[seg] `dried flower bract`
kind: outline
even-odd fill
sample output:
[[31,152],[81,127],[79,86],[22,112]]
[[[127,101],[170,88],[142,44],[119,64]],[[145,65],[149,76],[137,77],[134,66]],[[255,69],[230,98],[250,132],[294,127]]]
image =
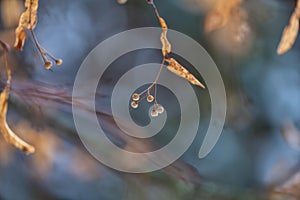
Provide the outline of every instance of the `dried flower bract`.
[[169,67],[168,65],[167,69],[180,77],[181,77],[187,80],[191,83],[200,87],[205,88],[205,86],[197,79],[185,68],[174,59],[172,58],[168,59],[165,59],[167,60],[165,61],[169,63]]
[[284,54],[285,53],[291,49],[295,42],[297,38],[299,29],[300,10],[300,1],[298,0],[297,3],[297,5],[291,17],[290,18],[289,25],[285,27],[285,28],[282,35],[281,40],[278,46],[277,50],[277,54],[280,55]]

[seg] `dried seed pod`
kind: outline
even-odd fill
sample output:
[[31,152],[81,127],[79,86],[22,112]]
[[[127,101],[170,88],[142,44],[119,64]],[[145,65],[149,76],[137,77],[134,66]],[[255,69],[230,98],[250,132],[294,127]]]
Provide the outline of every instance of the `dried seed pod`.
[[55,62],[57,66],[61,66],[63,64],[63,60],[61,59],[56,59]]
[[135,92],[132,96],[132,100],[136,101],[140,100],[140,95],[136,93]]
[[147,101],[150,103],[154,101],[155,98],[151,95],[148,95],[147,97]]
[[131,103],[131,107],[135,109],[138,108],[138,103],[134,101],[132,102]]
[[205,86],[198,80],[185,68],[174,59],[172,58],[167,59],[165,60],[169,63],[169,67],[168,65],[167,69],[172,72],[178,76],[183,78],[187,80],[191,83],[200,87],[205,88]]
[[164,111],[164,107],[160,105],[157,107],[157,110],[158,114],[162,114]]
[[158,113],[156,109],[152,109],[150,114],[152,118],[153,117],[157,117],[158,115]]
[[46,60],[44,67],[45,69],[50,70],[53,64],[51,63],[53,62],[47,61]]

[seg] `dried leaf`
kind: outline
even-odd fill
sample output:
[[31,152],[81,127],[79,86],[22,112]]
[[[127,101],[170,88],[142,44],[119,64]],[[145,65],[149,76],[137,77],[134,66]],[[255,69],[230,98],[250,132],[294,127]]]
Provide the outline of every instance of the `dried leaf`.
[[25,3],[26,10],[23,12],[20,18],[18,27],[17,27],[15,32],[16,34],[16,40],[14,46],[17,50],[22,51],[25,42],[26,36],[26,30],[32,30],[35,28],[37,21],[37,14],[38,4],[38,0],[26,0]]
[[[6,68],[7,76],[7,80],[6,85],[3,91],[1,92],[0,97],[0,131],[3,135],[6,141],[11,144],[15,146],[17,148],[23,151],[27,154],[33,153],[35,150],[35,148],[24,141],[15,134],[10,128],[7,123],[6,118],[8,106],[8,101],[10,90],[11,73],[10,69],[8,65],[7,54],[7,49],[4,49],[5,53],[4,53]],[[5,44],[6,43],[1,42],[1,46],[5,48],[8,46],[3,44]]]
[[277,54],[280,55],[284,54],[285,53],[291,49],[295,42],[298,34],[299,29],[299,25],[300,11],[299,13],[300,7],[300,1],[298,1],[297,6],[290,19],[289,24],[290,25],[286,26],[283,32],[280,43],[279,44],[277,50]]
[[23,49],[23,45],[24,47],[26,37],[26,33],[25,31],[18,28],[16,30],[16,41],[14,46],[17,50],[22,51]]
[[208,33],[222,28],[227,25],[228,22],[230,21],[231,17],[232,14],[236,13],[237,9],[239,9],[240,6],[243,0],[219,0],[214,6],[213,8],[208,14],[205,20],[205,31]]
[[162,17],[160,17],[158,18],[162,29],[168,29],[168,27],[165,21]]
[[165,59],[167,60],[165,61],[169,63],[169,67],[168,65],[167,69],[180,77],[181,77],[187,80],[191,83],[200,87],[205,88],[205,86],[198,80],[185,68],[174,59],[172,58],[168,59]]
[[160,38],[162,45],[162,53],[164,57],[168,57],[167,56],[171,51],[171,45],[167,38],[167,29],[165,28],[163,28],[162,33]]
[[170,52],[171,54],[171,45],[167,38],[167,34],[168,28],[167,24],[163,18],[160,15],[153,0],[147,0],[148,3],[151,4],[155,12],[157,18],[158,18],[160,25],[162,29],[161,37],[160,38],[162,45],[162,53],[165,58],[167,57]]
[[162,45],[162,53],[164,57],[168,57],[167,56],[171,51],[171,45],[167,38],[167,35],[168,27],[165,21],[162,17],[158,17],[162,30],[161,36],[160,38]]

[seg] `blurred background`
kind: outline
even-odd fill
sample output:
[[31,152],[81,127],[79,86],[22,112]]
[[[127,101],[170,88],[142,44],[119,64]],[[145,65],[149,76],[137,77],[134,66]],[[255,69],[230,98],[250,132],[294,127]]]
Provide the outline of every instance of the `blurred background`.
[[[53,71],[48,71],[43,68],[43,62],[31,38],[27,39],[23,52],[11,51],[9,61],[13,71],[12,88],[9,104],[8,122],[14,131],[36,147],[36,153],[28,156],[8,144],[0,136],[0,199],[10,200],[45,199],[98,199],[111,200],[160,199],[164,200],[173,199],[185,200],[204,199],[300,199],[300,75],[299,40],[289,52],[282,56],[276,55],[276,49],[284,29],[295,6],[295,0],[222,0],[221,9],[217,10],[218,0],[155,0],[162,17],[167,21],[169,28],[184,33],[199,42],[213,58],[221,73],[226,87],[228,107],[225,127],[219,141],[211,153],[205,159],[199,160],[197,155],[210,119],[210,98],[207,91],[200,91],[198,95],[201,109],[201,117],[200,130],[194,143],[180,159],[170,166],[158,172],[136,175],[117,172],[102,165],[89,154],[82,144],[75,130],[71,109],[72,97],[72,86],[78,69],[86,56],[98,43],[115,34],[133,28],[159,26],[152,8],[143,0],[130,0],[125,4],[119,4],[117,0],[49,0],[40,2],[37,25],[35,31],[41,45],[55,56],[64,59],[62,67],[53,67]],[[131,53],[116,61],[103,79],[105,85],[100,87],[96,98],[99,119],[111,137],[131,150],[145,151],[153,145],[160,145],[171,137],[169,132],[140,145],[131,138],[122,136],[111,118],[109,99],[113,85],[124,72],[139,64],[162,61],[160,51],[145,50]],[[14,30],[18,24],[19,17],[24,8],[24,0],[1,0],[0,7],[0,39],[13,46],[15,38]],[[217,24],[214,17],[215,12],[220,12],[226,23]],[[150,123],[146,115],[139,118],[138,124]],[[167,130],[172,130],[177,121],[173,120]],[[2,73],[5,65],[1,61]],[[5,73],[0,80],[5,81]],[[165,102],[168,96],[162,96]]]

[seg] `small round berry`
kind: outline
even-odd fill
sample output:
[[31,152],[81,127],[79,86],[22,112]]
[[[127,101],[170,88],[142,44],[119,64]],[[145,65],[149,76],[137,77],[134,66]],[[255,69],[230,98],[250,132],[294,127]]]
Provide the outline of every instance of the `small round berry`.
[[147,97],[147,101],[150,103],[154,101],[154,97],[152,95],[148,95]]
[[150,114],[152,118],[153,117],[157,117],[158,115],[158,113],[156,109],[152,109]]
[[132,102],[131,103],[131,107],[135,109],[138,108],[138,103],[134,101]]
[[51,69],[52,65],[52,62],[48,61],[46,61],[44,67],[44,68],[48,70]]
[[63,60],[62,59],[59,59],[55,60],[55,62],[57,66],[61,66],[63,64]]
[[164,107],[159,105],[157,108],[157,112],[160,114],[162,114],[164,111]]
[[137,101],[140,99],[140,95],[136,93],[135,92],[132,96],[132,100]]

